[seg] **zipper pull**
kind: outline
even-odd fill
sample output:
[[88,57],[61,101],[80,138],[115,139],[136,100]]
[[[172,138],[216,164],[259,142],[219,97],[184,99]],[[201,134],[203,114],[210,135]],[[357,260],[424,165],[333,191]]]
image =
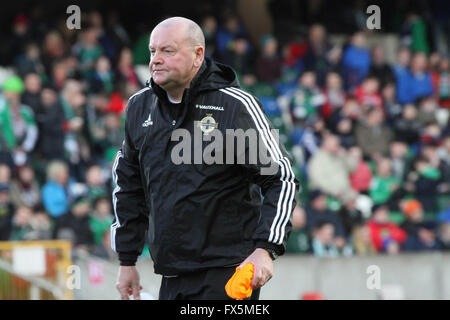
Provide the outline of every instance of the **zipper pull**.
[[176,123],[176,121],[174,119],[172,122],[173,127]]

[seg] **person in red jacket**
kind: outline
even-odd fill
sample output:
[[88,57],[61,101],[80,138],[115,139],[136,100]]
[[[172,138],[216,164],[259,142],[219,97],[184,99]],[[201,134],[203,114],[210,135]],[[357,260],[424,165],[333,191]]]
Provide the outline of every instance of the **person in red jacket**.
[[357,164],[356,169],[349,175],[351,185],[354,190],[358,192],[368,192],[373,176],[372,172],[367,162],[363,160],[363,155],[361,147],[354,146],[349,149],[349,156],[354,159]]
[[405,241],[407,236],[406,232],[395,224],[389,221],[389,210],[386,205],[380,204],[382,205],[375,205],[372,210],[372,217],[367,223],[367,227],[369,228],[371,240],[377,252],[384,252],[390,254],[395,254],[399,252],[401,244]]
[[374,107],[378,109],[384,113],[383,100],[381,95],[379,91],[380,84],[377,78],[372,76],[368,76],[370,77],[365,78],[361,84],[355,89],[354,94],[359,104],[365,109],[370,107]]

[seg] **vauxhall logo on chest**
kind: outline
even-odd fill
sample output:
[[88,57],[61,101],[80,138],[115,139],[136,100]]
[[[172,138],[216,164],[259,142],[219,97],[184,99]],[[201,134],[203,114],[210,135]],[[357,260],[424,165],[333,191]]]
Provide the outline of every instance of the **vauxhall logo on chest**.
[[211,110],[220,111],[224,111],[224,108],[220,106],[208,105],[204,105],[196,104],[196,108],[198,109]]

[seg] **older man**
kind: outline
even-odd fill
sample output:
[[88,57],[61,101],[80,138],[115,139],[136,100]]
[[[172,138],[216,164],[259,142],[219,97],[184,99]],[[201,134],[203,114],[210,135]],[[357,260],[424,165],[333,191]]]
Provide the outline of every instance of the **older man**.
[[310,189],[317,189],[328,195],[342,199],[352,192],[350,181],[350,173],[356,169],[356,160],[349,156],[346,151],[342,147],[337,136],[330,134],[323,138],[323,140],[320,148],[311,158],[307,168],[310,181]]
[[[150,85],[133,95],[128,101],[124,143],[116,158],[113,168],[113,176],[116,187],[113,193],[115,218],[111,228],[111,246],[119,254],[120,266],[117,287],[123,299],[128,299],[129,295],[139,298],[139,276],[135,264],[143,248],[147,236],[155,272],[163,276],[159,295],[159,299],[227,299],[224,286],[237,267],[251,262],[255,267],[251,284],[254,289],[251,299],[258,299],[260,288],[271,278],[273,271],[273,259],[284,252],[291,225],[290,221],[298,185],[285,150],[277,141],[257,99],[239,88],[235,73],[231,68],[204,57],[205,40],[200,27],[192,21],[181,17],[174,17],[163,21],[155,27],[150,36]],[[221,161],[210,163],[191,161],[199,147],[206,152],[205,140],[191,147],[180,152],[183,162],[176,162],[173,158],[178,133],[200,134],[203,138],[225,136],[228,129],[255,130],[262,141],[263,150],[278,167],[275,174],[262,174],[262,161],[226,164]],[[218,159],[232,149],[228,145],[215,149]],[[246,141],[244,152],[247,160],[251,158],[251,142]],[[187,143],[191,137],[183,136]]]

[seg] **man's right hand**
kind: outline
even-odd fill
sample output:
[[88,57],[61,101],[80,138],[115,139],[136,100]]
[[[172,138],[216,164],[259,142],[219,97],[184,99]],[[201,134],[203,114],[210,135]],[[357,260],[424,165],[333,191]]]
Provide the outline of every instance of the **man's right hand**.
[[116,282],[116,287],[120,294],[122,300],[129,300],[129,296],[132,295],[135,300],[140,300],[140,295],[139,291],[142,290],[142,286],[140,286],[140,279],[139,274],[135,266],[120,266],[119,271],[117,283]]

